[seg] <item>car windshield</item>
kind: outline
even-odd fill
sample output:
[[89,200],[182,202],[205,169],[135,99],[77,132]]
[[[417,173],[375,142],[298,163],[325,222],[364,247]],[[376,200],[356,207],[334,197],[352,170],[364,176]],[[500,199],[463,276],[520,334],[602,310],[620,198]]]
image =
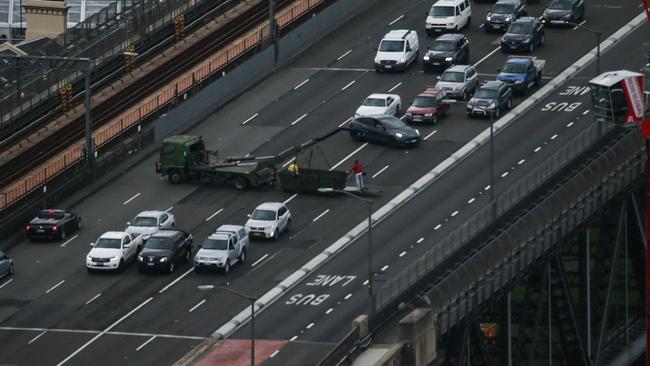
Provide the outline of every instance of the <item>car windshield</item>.
[[512,4],[495,4],[492,10],[492,13],[499,14],[512,14],[514,11],[514,5]]
[[157,219],[154,217],[152,217],[136,216],[132,223],[132,226],[149,227],[155,227],[157,224]]
[[228,237],[224,235],[220,236],[218,236],[209,238],[205,240],[202,246],[203,249],[220,250],[226,250],[228,246]]
[[170,238],[152,237],[146,241],[145,248],[154,249],[170,249],[173,247],[173,243],[171,239]]
[[455,8],[450,6],[433,6],[430,11],[429,15],[433,17],[445,17],[454,16],[455,14]]
[[475,98],[486,99],[496,99],[497,95],[497,90],[493,89],[480,88],[475,92],[474,96]]
[[510,27],[508,31],[508,33],[517,34],[531,34],[532,32],[532,24],[528,23],[513,23]]
[[97,248],[116,249],[120,249],[121,247],[121,239],[105,238],[99,238],[93,247]]
[[506,63],[503,68],[502,71],[506,73],[525,73],[526,69],[526,65],[522,64],[520,64]]
[[549,9],[562,10],[570,10],[572,7],[572,3],[571,1],[563,0],[556,0],[552,2],[551,2],[549,6]]
[[430,107],[436,107],[438,104],[435,98],[429,97],[421,97],[419,96],[414,99],[412,106],[417,107],[425,108]]
[[440,80],[442,81],[449,82],[463,82],[464,80],[464,73],[460,72],[444,72]]
[[400,52],[404,51],[404,41],[398,40],[383,40],[380,45],[379,50],[379,51],[386,52]]
[[454,41],[436,41],[431,45],[430,50],[437,51],[453,51],[455,50],[456,42]]
[[383,107],[386,106],[386,102],[385,99],[377,98],[367,98],[363,103],[362,105],[367,106],[379,107]]
[[42,211],[36,216],[40,219],[54,219],[56,220],[61,219],[65,216],[62,212],[50,211]]
[[251,216],[252,219],[257,220],[270,221],[274,221],[276,218],[276,212],[271,210],[255,210]]
[[391,129],[402,128],[406,126],[399,118],[386,118],[381,120],[382,124],[388,129]]

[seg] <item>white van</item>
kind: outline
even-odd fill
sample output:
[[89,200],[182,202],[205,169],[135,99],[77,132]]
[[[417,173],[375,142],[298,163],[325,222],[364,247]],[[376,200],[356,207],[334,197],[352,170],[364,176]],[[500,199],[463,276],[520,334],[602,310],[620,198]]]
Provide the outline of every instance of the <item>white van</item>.
[[426,20],[426,31],[429,36],[446,31],[457,31],[471,24],[471,6],[469,0],[440,0],[432,5]]
[[416,30],[392,30],[386,34],[380,42],[374,62],[376,71],[405,70],[411,63],[416,61],[419,56],[419,42]]

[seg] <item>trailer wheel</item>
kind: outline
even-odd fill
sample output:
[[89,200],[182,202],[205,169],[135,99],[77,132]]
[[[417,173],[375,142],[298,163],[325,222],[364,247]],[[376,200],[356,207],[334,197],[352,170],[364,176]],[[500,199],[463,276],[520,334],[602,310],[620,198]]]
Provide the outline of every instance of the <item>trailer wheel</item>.
[[249,183],[247,179],[243,177],[236,177],[233,181],[234,187],[239,190],[244,190],[248,187]]
[[178,184],[182,182],[183,178],[180,173],[176,170],[174,170],[169,173],[168,178],[169,182],[173,184]]

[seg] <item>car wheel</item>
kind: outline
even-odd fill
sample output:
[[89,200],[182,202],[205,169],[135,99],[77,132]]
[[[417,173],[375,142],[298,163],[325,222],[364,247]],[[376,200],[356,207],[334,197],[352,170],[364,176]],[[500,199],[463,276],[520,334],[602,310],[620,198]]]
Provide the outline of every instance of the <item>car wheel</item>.
[[464,90],[462,95],[462,99],[463,101],[467,101],[468,99],[468,95],[467,90]]
[[240,263],[244,264],[246,257],[246,251],[247,250],[243,249],[240,255],[239,259]]
[[174,272],[175,267],[173,259],[170,258],[170,262],[169,264],[168,271],[170,274]]
[[248,183],[249,183],[247,179],[243,177],[238,177],[234,179],[233,183],[234,187],[238,190],[244,190],[248,187]]
[[540,41],[540,45],[543,45],[545,42],[545,35],[542,35]]
[[175,222],[172,222],[171,227],[171,228],[175,228]]
[[436,125],[438,121],[438,117],[437,114],[433,114],[432,124],[435,125]]
[[468,17],[468,19],[466,23],[466,27],[470,27],[472,19],[471,17],[472,16]]
[[351,138],[356,141],[362,141],[362,139],[359,133],[360,132],[355,131],[351,131],[350,134]]
[[87,272],[90,273],[94,273],[94,269],[90,268],[87,267]]
[[500,116],[500,109],[498,106],[495,111],[495,117],[497,120]]
[[529,53],[533,53],[534,49],[534,46],[532,40],[531,43],[530,43],[528,51]]
[[13,275],[14,273],[14,267],[13,263],[12,263],[9,268],[9,272],[8,273],[9,275]]
[[399,119],[401,110],[401,105],[398,104],[395,111],[395,117],[398,117]]
[[184,260],[188,263],[191,257],[191,253],[190,249],[186,249],[185,254]]
[[277,227],[274,232],[274,240],[278,240],[279,236],[279,231]]
[[178,171],[174,170],[175,171],[170,172],[168,176],[168,179],[170,183],[174,184],[178,184],[182,182],[182,177]]
[[65,229],[62,228],[61,231],[60,236],[60,240],[65,240],[67,236],[66,235]]
[[77,230],[81,230],[82,228],[82,223],[80,219],[77,223]]
[[507,105],[507,109],[510,110],[511,108],[512,103],[512,99],[508,99]]
[[223,269],[223,273],[225,274],[229,274],[230,270],[230,264],[229,260],[227,260]]
[[123,260],[121,259],[117,269],[118,272],[122,272],[124,269],[125,264]]

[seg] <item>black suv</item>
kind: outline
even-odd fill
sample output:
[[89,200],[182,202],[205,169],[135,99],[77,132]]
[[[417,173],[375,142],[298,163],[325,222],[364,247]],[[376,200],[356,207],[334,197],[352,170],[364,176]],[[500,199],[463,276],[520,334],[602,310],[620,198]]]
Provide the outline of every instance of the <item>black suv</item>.
[[428,50],[423,59],[423,71],[443,70],[454,64],[467,64],[469,60],[469,40],[462,34],[451,33],[439,36],[428,48]]
[[407,125],[399,118],[392,116],[374,116],[372,117],[358,117],[351,120],[348,126],[349,131],[352,138],[358,141],[364,140],[377,143],[382,143],[392,145],[402,146],[415,145],[421,141],[421,137],[419,131]]
[[501,37],[501,47],[502,51],[526,50],[531,53],[533,52],[535,47],[544,44],[544,37],[545,37],[543,24],[538,18],[530,17],[522,17],[511,24],[507,32]]
[[542,22],[546,25],[552,24],[553,25],[571,25],[575,23],[578,23],[584,19],[585,11],[585,7],[584,0],[553,0],[544,11],[542,17]]
[[511,23],[520,17],[527,16],[527,11],[526,7],[521,0],[499,0],[494,5],[490,11],[489,10],[486,16],[486,20],[483,25],[484,32],[499,31],[503,31],[507,30]]
[[137,258],[138,270],[141,272],[148,269],[163,270],[170,273],[174,272],[175,264],[182,260],[188,262],[191,256],[193,239],[192,235],[184,231],[176,229],[164,229],[158,231],[150,236]]
[[467,103],[466,112],[468,116],[486,116],[490,115],[495,118],[499,118],[501,116],[501,112],[511,108],[513,94],[511,89],[506,83],[499,81],[488,81],[477,89],[473,96]]

